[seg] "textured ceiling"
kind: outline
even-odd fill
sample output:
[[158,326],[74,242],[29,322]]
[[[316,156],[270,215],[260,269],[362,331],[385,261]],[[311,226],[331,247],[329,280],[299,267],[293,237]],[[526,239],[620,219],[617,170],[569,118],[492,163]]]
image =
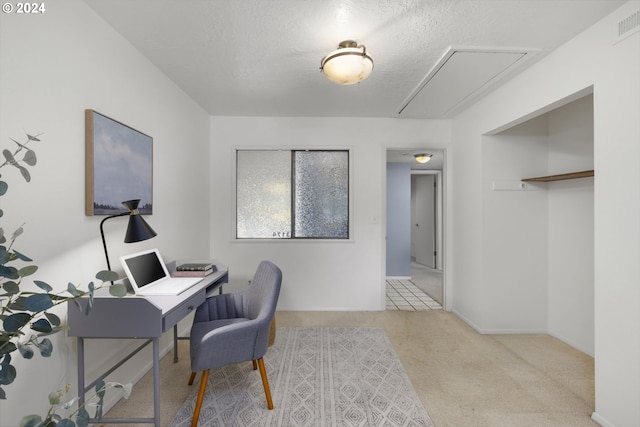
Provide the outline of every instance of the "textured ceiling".
[[[588,27],[623,3],[615,0],[268,0],[84,0],[95,11],[163,72],[212,115],[255,116],[311,116],[398,117],[403,105],[451,46],[465,47],[524,48],[538,51],[532,63]],[[372,76],[357,85],[341,86],[330,82],[319,71],[320,59],[347,38],[365,45],[375,64]],[[464,73],[444,79],[451,87],[473,76],[473,66]],[[419,116],[427,118],[448,116],[436,108],[435,116],[423,111]],[[504,77],[508,77],[524,68],[525,64]]]

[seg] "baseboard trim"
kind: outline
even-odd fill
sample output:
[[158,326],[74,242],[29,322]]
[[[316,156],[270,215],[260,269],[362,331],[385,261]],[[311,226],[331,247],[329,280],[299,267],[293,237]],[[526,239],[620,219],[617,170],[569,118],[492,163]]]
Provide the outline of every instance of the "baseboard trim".
[[599,415],[597,412],[593,412],[591,418],[593,421],[604,427],[615,427],[615,425]]
[[386,280],[410,280],[411,278],[411,276],[388,276],[387,275]]
[[546,329],[540,329],[536,328],[532,329],[500,329],[502,328],[490,329],[482,328],[477,325],[457,310],[453,309],[451,312],[463,321],[472,328],[478,333],[483,335],[498,334],[549,334]]

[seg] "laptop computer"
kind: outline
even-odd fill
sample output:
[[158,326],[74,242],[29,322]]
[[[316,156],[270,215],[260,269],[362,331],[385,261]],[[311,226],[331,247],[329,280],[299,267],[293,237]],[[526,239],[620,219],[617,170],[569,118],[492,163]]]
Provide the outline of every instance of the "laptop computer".
[[121,257],[120,260],[126,274],[136,295],[178,295],[187,290],[202,280],[202,277],[171,277],[163,260],[157,248],[143,251]]

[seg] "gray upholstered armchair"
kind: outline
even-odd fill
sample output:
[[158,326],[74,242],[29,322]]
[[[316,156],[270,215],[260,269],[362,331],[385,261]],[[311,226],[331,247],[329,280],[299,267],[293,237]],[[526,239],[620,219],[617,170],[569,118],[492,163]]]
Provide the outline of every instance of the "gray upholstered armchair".
[[196,311],[190,335],[191,373],[189,385],[193,384],[197,372],[202,371],[199,391],[192,421],[192,427],[196,427],[208,381],[209,369],[219,368],[228,365],[248,361],[253,361],[253,369],[259,368],[265,392],[268,408],[273,409],[267,374],[264,366],[263,357],[267,351],[271,321],[274,315],[282,281],[282,271],[271,261],[262,261],[259,266],[249,287],[242,292],[233,294],[223,294],[208,298]]

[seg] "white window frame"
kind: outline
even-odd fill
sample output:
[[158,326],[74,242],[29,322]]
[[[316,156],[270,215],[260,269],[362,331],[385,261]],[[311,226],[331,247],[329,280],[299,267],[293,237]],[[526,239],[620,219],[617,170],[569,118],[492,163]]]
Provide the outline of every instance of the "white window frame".
[[[240,243],[271,243],[275,242],[288,244],[293,243],[349,243],[354,241],[353,190],[353,148],[349,146],[309,147],[275,146],[233,146],[230,153],[231,161],[231,173],[232,193],[230,235],[231,242]],[[348,151],[348,165],[349,169],[348,176],[349,181],[348,186],[349,190],[348,201],[348,238],[254,238],[237,238],[237,151],[245,151],[243,150],[284,151],[300,151],[304,150],[313,151]]]

